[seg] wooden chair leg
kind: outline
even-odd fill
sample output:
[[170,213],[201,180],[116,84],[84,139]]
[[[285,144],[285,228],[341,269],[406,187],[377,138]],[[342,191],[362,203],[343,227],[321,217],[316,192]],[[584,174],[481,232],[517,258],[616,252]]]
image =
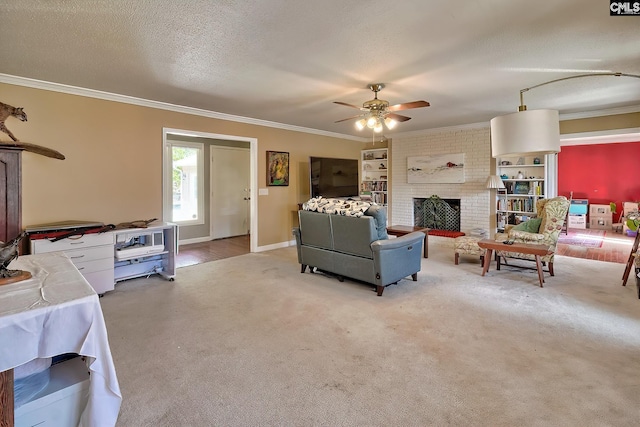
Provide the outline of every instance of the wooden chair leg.
[[459,263],[459,255],[456,251],[455,256],[455,265],[458,265]]
[[484,255],[480,255],[481,267],[485,266],[484,265]]
[[377,296],[382,296],[384,290],[384,286],[378,285],[376,287],[377,292]]
[[553,262],[549,262],[548,268],[549,270],[550,276],[554,276]]
[[413,273],[411,276],[413,281],[417,281],[417,273]]

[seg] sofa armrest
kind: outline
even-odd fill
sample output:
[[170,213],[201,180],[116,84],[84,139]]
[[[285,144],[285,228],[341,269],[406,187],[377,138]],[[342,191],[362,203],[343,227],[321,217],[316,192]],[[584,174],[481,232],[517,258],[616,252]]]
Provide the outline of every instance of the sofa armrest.
[[420,245],[420,249],[424,239],[425,235],[421,232],[413,232],[408,234],[391,239],[378,240],[372,243],[371,246],[374,253],[387,250],[392,250],[406,247],[410,245]]
[[545,239],[544,234],[537,233],[533,233],[519,230],[510,230],[509,233],[509,238],[519,240],[526,242],[539,242]]
[[421,232],[414,232],[392,239],[375,241],[371,244],[376,278],[376,285],[385,286],[391,283],[394,283],[403,278],[416,274],[420,271],[423,251],[422,245],[426,236]]

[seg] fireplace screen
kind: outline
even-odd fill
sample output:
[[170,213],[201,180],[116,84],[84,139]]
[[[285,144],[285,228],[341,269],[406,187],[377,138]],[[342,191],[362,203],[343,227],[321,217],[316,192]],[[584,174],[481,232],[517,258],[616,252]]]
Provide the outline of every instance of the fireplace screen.
[[444,230],[460,231],[460,199],[442,199],[437,196],[433,196],[429,198],[414,199],[414,222],[416,226],[425,227],[433,229]]

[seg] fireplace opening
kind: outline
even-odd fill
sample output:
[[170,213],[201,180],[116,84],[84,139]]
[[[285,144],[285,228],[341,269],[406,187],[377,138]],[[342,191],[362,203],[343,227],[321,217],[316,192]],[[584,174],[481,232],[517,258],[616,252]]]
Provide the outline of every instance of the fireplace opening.
[[413,198],[414,225],[418,227],[425,227],[437,230],[441,230],[460,231],[460,199],[442,199],[437,196],[432,196],[428,198]]

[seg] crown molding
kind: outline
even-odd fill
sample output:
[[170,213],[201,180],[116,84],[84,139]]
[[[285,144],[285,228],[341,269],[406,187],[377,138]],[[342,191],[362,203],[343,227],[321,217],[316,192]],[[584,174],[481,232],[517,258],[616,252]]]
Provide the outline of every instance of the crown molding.
[[[621,107],[602,110],[597,110],[586,112],[559,114],[560,121],[599,117],[611,115],[627,114],[640,112],[640,105],[632,105],[634,106]],[[389,137],[401,138],[431,134],[451,132],[475,129],[490,128],[490,122],[475,123],[445,127],[427,129],[423,130],[390,134]],[[626,130],[616,130],[614,135],[625,135]],[[635,132],[630,129],[629,133]],[[564,135],[560,135],[562,136],[564,140]]]
[[640,142],[640,127],[638,128],[616,129],[609,130],[569,134],[562,134],[560,140],[561,146],[583,145],[613,143]]
[[[266,127],[350,140],[367,143],[369,138],[331,132],[257,119],[233,115],[207,110],[150,100],[118,94],[45,81],[0,73],[0,83],[9,84],[99,99],[193,115]],[[427,129],[415,131],[389,134],[389,137],[403,138],[407,137],[465,130],[489,128],[489,122],[474,123]],[[560,120],[571,120],[640,112],[640,105],[629,106],[603,110],[560,114]]]
[[4,83],[14,85],[93,98],[170,111],[216,119],[279,129],[350,140],[361,142],[366,142],[366,138],[331,132],[257,119],[233,115],[207,110],[150,100],[124,95],[90,89],[5,74],[0,73],[0,83]]
[[624,114],[635,113],[640,112],[640,105],[633,105],[631,106],[621,107],[602,110],[598,110],[585,112],[567,113],[560,113],[560,120],[569,120],[589,118],[599,117],[603,116]]

